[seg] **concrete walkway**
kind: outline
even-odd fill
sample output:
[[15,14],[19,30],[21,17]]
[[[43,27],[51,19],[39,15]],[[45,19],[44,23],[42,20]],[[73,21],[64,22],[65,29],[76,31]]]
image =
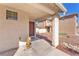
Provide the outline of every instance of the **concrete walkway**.
[[69,56],[69,55],[53,47],[48,43],[44,40],[35,40],[37,41],[33,41],[30,49],[27,49],[25,46],[25,42],[23,46],[20,46],[20,47],[17,51],[14,56]]

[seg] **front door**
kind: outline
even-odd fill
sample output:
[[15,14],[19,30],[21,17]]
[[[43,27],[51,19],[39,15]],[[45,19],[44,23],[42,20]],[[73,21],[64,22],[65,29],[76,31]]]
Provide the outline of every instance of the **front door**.
[[35,23],[33,22],[29,22],[29,36],[34,36],[35,32]]

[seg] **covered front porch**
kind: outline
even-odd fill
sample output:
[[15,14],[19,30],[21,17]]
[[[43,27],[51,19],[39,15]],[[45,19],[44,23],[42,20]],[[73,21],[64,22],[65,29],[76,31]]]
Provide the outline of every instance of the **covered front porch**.
[[[40,16],[34,19],[31,19],[29,22],[31,23],[29,23],[29,35],[30,35],[30,37],[32,37],[32,38],[36,38],[35,40],[38,40],[37,38],[44,39],[49,43],[55,47],[57,47],[59,45],[59,18],[60,18],[60,12],[61,14],[65,15],[66,12],[68,11],[65,8],[62,4],[55,3],[55,4],[50,4],[51,3],[43,4],[41,3],[42,6],[46,7],[46,8],[48,8],[49,10],[46,10],[49,11],[46,15],[40,17]],[[51,10],[49,11],[49,10]],[[51,11],[51,13],[50,12]],[[32,41],[34,41],[32,40]],[[49,28],[48,28],[49,27]]]
[[[15,46],[11,46],[7,49],[10,49],[10,47],[13,48],[19,47],[19,49],[17,49],[20,51],[18,52],[19,51],[17,51],[15,55],[19,55],[20,53],[19,53],[21,51],[21,56],[22,55],[30,55],[29,54],[30,52],[31,56],[32,54],[31,55],[32,51],[34,54],[32,55],[57,55],[57,54],[60,55],[68,55],[64,53],[65,52],[60,51],[55,48],[56,47],[59,45],[59,23],[60,13],[61,13],[65,14],[67,11],[62,4],[56,3],[45,3],[47,4],[41,3],[37,3],[31,4],[33,3],[25,4],[16,4],[18,3],[12,4],[7,4],[9,3],[5,4],[1,4],[1,6],[5,6],[6,8],[3,7],[3,9],[8,9],[8,7],[10,11],[11,10],[18,12],[18,19],[20,19],[15,22],[14,20],[14,23],[11,24],[15,24],[15,26],[11,25],[16,29],[14,30],[12,30],[16,32],[10,32],[9,36],[10,34],[13,38],[13,34],[11,33],[14,33],[15,34],[14,39],[17,39],[17,42],[16,40],[14,41],[9,42],[13,45]],[[46,20],[51,21],[51,32],[49,34],[51,35],[50,42],[51,40],[51,45],[47,43],[44,39],[40,39],[37,35],[36,29],[38,22],[46,21],[48,21]],[[24,47],[25,45],[22,45],[22,48],[21,45],[19,46],[19,41],[22,42],[24,43],[22,44],[25,44],[26,40],[26,39],[29,35],[30,36],[32,40],[31,47],[28,49]],[[28,52],[24,52],[23,51],[29,51],[27,50],[31,50]],[[41,54],[44,52],[46,52],[45,54]],[[12,21],[9,21],[9,25],[10,23]],[[39,49],[40,49],[42,50],[39,51]],[[58,52],[55,52],[56,50]],[[22,54],[22,52],[23,52],[24,54]],[[8,25],[8,20],[7,23]],[[38,25],[41,26],[43,25]],[[37,49],[37,52],[34,51],[36,51]],[[17,35],[16,33],[17,31]],[[7,37],[9,37],[8,35]],[[47,35],[46,37],[48,37]],[[49,41],[48,39],[47,41]],[[5,48],[4,46],[3,48]],[[55,54],[53,53],[57,53]],[[16,25],[16,28],[15,27]],[[13,42],[15,43],[12,43]],[[34,49],[36,50],[33,50]],[[24,50],[22,51],[21,50],[22,50]]]
[[[48,8],[52,11],[52,13],[48,13],[47,15],[40,17],[39,17],[32,19],[32,17],[30,21],[29,19],[29,35],[31,38],[31,42],[32,40],[31,44],[31,48],[27,49],[26,48],[25,46],[26,42],[22,44],[25,44],[20,46],[22,48],[18,48],[20,49],[15,53],[15,56],[21,55],[21,56],[25,55],[26,56],[27,55],[28,56],[32,55],[30,56],[36,56],[34,55],[39,56],[61,56],[62,55],[67,56],[69,55],[55,48],[59,45],[59,22],[60,14],[58,13],[61,13],[65,15],[65,14],[67,11],[62,4],[40,4]],[[40,34],[38,30],[37,32],[37,28],[41,27],[45,28],[45,26],[48,26],[46,27],[50,26],[50,25],[47,25],[49,23],[39,24],[39,22],[43,22],[44,21],[50,21],[51,22],[51,27],[50,31],[51,30],[50,32],[44,32],[44,30],[39,31],[41,32]],[[43,34],[46,36],[41,35]]]

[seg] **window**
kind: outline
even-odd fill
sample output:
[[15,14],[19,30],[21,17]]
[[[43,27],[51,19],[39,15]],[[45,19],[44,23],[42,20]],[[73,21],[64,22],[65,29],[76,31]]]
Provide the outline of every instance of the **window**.
[[9,20],[17,20],[17,12],[12,11],[8,10],[6,10],[6,19]]

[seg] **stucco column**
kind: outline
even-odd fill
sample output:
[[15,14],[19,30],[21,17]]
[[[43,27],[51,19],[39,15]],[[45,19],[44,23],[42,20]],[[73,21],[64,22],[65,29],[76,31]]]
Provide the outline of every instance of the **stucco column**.
[[52,44],[55,48],[56,47],[59,45],[59,18],[55,17],[52,22]]

